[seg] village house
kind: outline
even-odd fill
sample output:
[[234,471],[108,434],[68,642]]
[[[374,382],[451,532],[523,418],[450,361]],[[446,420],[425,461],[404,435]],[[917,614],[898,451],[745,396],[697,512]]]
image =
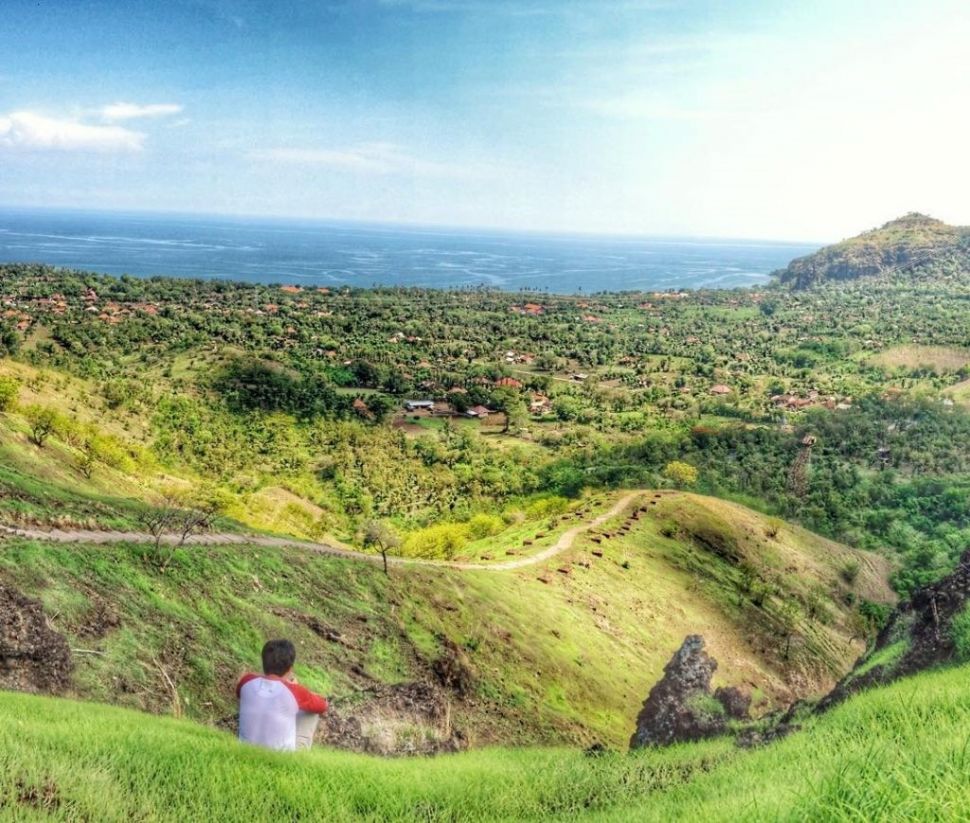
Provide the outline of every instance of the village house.
[[523,383],[515,378],[506,376],[495,381],[495,385],[501,388],[520,389],[523,387]]
[[544,414],[551,411],[552,405],[550,399],[544,395],[538,394],[533,396],[529,406],[529,410],[531,414]]
[[483,419],[487,418],[492,412],[488,408],[478,405],[468,409],[464,415],[470,418]]
[[782,408],[790,410],[798,410],[813,405],[813,402],[806,397],[803,398],[793,394],[785,394],[783,395],[775,395],[770,398],[773,405],[777,408]]
[[723,384],[716,384],[710,388],[710,394],[717,396],[721,396],[728,395],[732,393],[732,389],[728,386]]
[[404,402],[404,407],[407,411],[412,412],[422,410],[431,411],[434,407],[434,402],[431,400],[410,400]]

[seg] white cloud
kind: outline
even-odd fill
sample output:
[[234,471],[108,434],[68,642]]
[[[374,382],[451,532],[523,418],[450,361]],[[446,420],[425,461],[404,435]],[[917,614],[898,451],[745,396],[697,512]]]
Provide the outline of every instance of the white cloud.
[[368,142],[345,148],[306,148],[284,147],[255,152],[253,156],[257,159],[285,164],[324,168],[340,171],[377,175],[403,174],[417,176],[448,177],[452,178],[473,176],[471,170],[465,167],[452,164],[426,160],[413,156],[396,144],[387,142]]
[[183,111],[183,105],[170,103],[152,104],[143,105],[125,102],[118,102],[104,106],[100,111],[101,116],[104,120],[112,122],[143,118],[151,118],[175,115]]
[[28,111],[16,111],[0,116],[0,149],[71,151],[121,151],[136,152],[142,149],[145,135],[120,126],[110,125],[93,125],[81,123],[75,120],[51,117]]

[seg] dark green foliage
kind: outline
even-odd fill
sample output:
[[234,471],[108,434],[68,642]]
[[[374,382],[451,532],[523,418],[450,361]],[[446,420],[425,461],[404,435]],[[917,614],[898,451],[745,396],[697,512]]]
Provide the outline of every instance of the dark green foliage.
[[231,409],[239,411],[283,411],[301,418],[342,415],[347,413],[350,405],[348,400],[337,395],[328,379],[313,373],[293,374],[274,364],[257,361],[235,361],[228,365],[215,381],[215,387],[226,399]]

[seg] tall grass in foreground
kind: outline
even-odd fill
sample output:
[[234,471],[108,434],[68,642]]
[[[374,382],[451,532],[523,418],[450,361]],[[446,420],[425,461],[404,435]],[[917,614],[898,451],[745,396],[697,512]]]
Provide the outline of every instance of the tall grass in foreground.
[[619,810],[608,819],[640,820],[867,821],[970,821],[970,666],[919,675],[885,688],[861,694],[826,715],[807,721],[804,730],[774,745],[733,758],[713,770],[648,799],[632,808]]
[[587,757],[578,751],[554,749],[490,749],[431,759],[382,759],[336,751],[278,754],[240,745],[229,735],[189,723],[104,706],[6,693],[0,696],[0,811],[9,817],[40,810],[57,819],[111,821],[149,820],[180,821],[346,820],[401,821],[407,820],[450,821],[541,818],[628,803],[647,792],[673,784],[697,768],[708,767],[732,748],[723,740],[700,747],[684,747],[632,758],[617,754]]
[[0,814],[6,819],[45,817],[70,820],[382,820],[454,821],[592,818],[606,820],[970,820],[970,668],[964,667],[920,676],[856,698],[823,717],[807,721],[803,731],[779,743],[753,752],[740,752],[725,740],[629,755],[590,756],[562,749],[493,749],[431,759],[382,760],[340,752],[316,751],[303,755],[279,755],[242,746],[224,734],[188,723],[101,706],[10,694],[0,696]]

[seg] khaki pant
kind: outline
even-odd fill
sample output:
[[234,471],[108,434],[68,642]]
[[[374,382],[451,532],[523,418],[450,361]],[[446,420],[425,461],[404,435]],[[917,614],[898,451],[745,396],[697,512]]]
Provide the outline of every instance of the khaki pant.
[[320,719],[320,715],[315,713],[299,712],[296,718],[296,750],[303,750],[311,748]]

